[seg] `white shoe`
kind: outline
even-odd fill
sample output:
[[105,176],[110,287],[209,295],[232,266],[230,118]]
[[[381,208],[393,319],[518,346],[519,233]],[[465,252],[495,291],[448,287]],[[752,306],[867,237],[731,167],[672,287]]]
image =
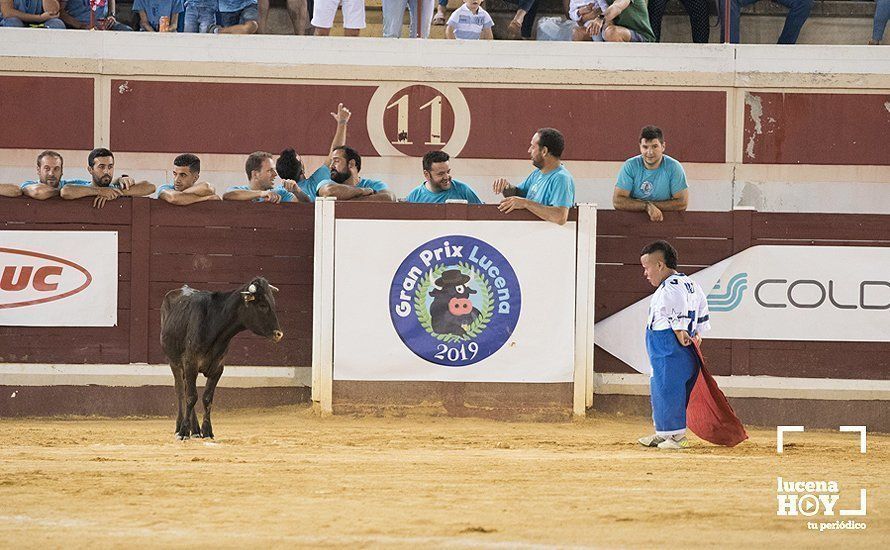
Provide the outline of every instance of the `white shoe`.
[[654,434],[649,436],[643,437],[638,439],[638,442],[642,445],[646,447],[656,447],[660,445],[660,444],[666,440],[662,437]]
[[666,438],[656,446],[660,449],[665,449],[680,450],[689,447],[689,442],[687,438],[683,435],[678,436],[674,435]]

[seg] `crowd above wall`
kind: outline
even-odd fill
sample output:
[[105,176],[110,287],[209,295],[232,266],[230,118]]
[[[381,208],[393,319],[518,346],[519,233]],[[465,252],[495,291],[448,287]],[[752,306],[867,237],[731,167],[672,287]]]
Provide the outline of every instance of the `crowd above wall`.
[[[123,196],[139,197],[157,194],[157,198],[182,206],[208,201],[225,200],[278,203],[287,202],[314,202],[317,197],[332,197],[340,201],[394,202],[399,200],[386,183],[362,176],[362,158],[359,152],[346,144],[347,127],[352,113],[341,103],[331,116],[337,122],[327,161],[310,172],[294,149],[286,149],[277,157],[265,151],[252,152],[245,161],[245,183],[227,185],[222,195],[209,183],[200,179],[201,161],[195,154],[182,153],[173,160],[173,182],[158,186],[125,174],[115,177],[114,153],[106,148],[96,148],[89,153],[86,164],[91,180],[63,179],[64,160],[60,152],[45,150],[36,156],[37,178],[20,183],[0,183],[0,196],[13,198],[23,196],[43,200],[59,197],[72,200],[90,198],[97,209]],[[689,195],[685,171],[680,162],[665,154],[665,139],[660,127],[646,126],[641,131],[639,141],[640,154],[627,160],[618,174],[613,196],[613,205],[616,209],[645,213],[652,222],[663,221],[663,211],[682,211],[687,209]],[[527,210],[541,219],[563,225],[568,219],[569,209],[575,205],[575,180],[562,160],[566,142],[562,132],[553,128],[540,128],[533,132],[527,152],[534,169],[524,181],[515,185],[502,176],[492,182],[492,191],[503,198],[497,204],[501,211]],[[459,201],[471,204],[483,204],[471,186],[452,177],[449,154],[433,149],[421,158],[423,181],[402,200],[411,203],[441,203]]]
[[[93,29],[123,31],[215,33],[224,34],[253,34],[267,32],[270,0],[135,0],[132,6],[133,18],[129,23],[119,21],[114,0],[0,0],[0,25],[7,27],[40,27],[52,29]],[[536,35],[540,39],[606,42],[660,42],[663,17],[669,0],[564,0],[565,17],[557,21],[550,19],[536,30],[540,0],[505,0],[517,8],[509,22],[506,36],[530,40]],[[432,26],[444,26],[447,39],[493,39],[494,20],[481,5],[484,0],[464,0],[462,5],[448,14],[448,0],[382,0],[382,37],[401,37],[405,12],[409,14],[408,36],[428,37]],[[338,9],[342,12],[343,35],[357,37],[366,26],[366,0],[286,0],[288,14],[296,34],[329,35],[334,24],[334,18]],[[689,17],[693,43],[708,43],[710,38],[709,11],[715,7],[721,22],[720,35],[732,43],[740,42],[741,8],[755,4],[757,0],[680,0]],[[777,40],[778,44],[795,44],[813,8],[814,0],[776,0],[788,9],[784,26]],[[890,15],[890,0],[876,0],[873,32],[868,44],[881,45]],[[729,10],[730,27],[727,32],[723,22],[727,5]]]

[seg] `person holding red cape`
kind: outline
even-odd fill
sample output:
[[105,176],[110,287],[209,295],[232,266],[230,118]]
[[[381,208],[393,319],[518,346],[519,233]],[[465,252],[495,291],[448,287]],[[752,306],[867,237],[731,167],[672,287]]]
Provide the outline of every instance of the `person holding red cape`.
[[744,428],[706,368],[700,350],[701,334],[711,328],[706,296],[699,284],[677,270],[677,252],[668,242],[661,240],[647,245],[640,253],[645,277],[656,289],[650,302],[646,331],[646,345],[652,369],[650,388],[655,434],[638,439],[643,446],[677,450],[687,448],[690,444],[685,434],[688,427],[703,440],[722,445],[733,446],[748,438]]

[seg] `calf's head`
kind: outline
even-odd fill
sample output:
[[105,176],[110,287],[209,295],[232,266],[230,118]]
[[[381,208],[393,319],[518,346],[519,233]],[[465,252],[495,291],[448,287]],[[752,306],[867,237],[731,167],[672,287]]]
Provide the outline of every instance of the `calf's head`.
[[255,334],[265,337],[277,342],[283,338],[283,333],[280,329],[275,308],[274,292],[279,290],[271,285],[263,277],[257,277],[240,289],[242,300],[238,312],[239,321]]

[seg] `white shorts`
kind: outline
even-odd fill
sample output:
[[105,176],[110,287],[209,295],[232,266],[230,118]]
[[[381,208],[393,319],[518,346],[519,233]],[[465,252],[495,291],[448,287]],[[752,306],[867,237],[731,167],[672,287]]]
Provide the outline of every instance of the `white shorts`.
[[311,25],[315,27],[328,29],[332,28],[336,11],[342,2],[343,24],[344,28],[349,29],[362,29],[366,27],[365,14],[365,7],[364,0],[315,0]]

